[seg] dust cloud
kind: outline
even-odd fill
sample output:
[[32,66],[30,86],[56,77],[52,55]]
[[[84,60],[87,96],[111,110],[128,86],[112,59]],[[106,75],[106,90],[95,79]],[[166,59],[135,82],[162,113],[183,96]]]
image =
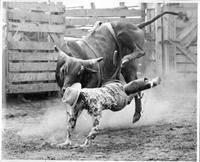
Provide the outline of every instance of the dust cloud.
[[[36,136],[40,136],[42,137],[51,139],[51,141],[64,137],[66,128],[66,116],[65,110],[63,105],[56,105],[58,106],[53,106],[48,108],[46,112],[42,115],[36,118],[30,119],[28,123],[16,134],[20,135],[22,137],[27,138]],[[31,123],[30,121],[32,120],[35,122]],[[37,120],[37,122],[34,121]]]
[[[145,125],[151,125],[158,122],[162,121],[171,122],[177,119],[179,114],[178,114],[177,110],[180,110],[181,106],[186,103],[191,101],[189,99],[195,100],[196,90],[196,82],[184,81],[180,78],[176,79],[172,78],[162,78],[161,85],[149,90],[144,91],[144,96],[142,99],[142,104],[143,106],[141,119],[136,123],[133,124],[132,122],[134,111],[134,100],[127,106],[122,110],[118,112],[113,112],[108,110],[103,112],[102,117],[100,124],[100,128],[105,129],[105,128],[112,129],[131,128],[140,126]],[[50,139],[51,141],[55,141],[65,136],[66,124],[66,112],[65,114],[66,106],[60,102],[54,106],[49,105],[49,109],[38,119],[38,123],[26,126],[20,131],[17,133],[21,136],[25,136],[27,137],[36,135],[37,136],[43,136]],[[92,125],[92,120],[85,110],[83,111],[78,120],[75,130],[75,135],[85,135],[89,132]],[[180,97],[184,96],[184,98]]]
[[[139,121],[133,124],[132,121],[135,110],[135,104],[134,100],[127,106],[122,110],[118,112],[114,112],[108,111],[103,113],[102,123],[101,124],[102,128],[117,129],[126,128],[145,125],[150,125],[155,124],[159,122],[174,122],[182,117],[180,113],[182,111],[186,112],[191,113],[196,107],[197,82],[193,79],[189,78],[186,78],[186,76],[179,76],[171,75],[171,77],[163,77],[160,85],[151,89],[142,92],[144,95],[142,99],[142,115]],[[189,107],[191,106],[195,108],[192,110],[186,109],[183,107]],[[193,105],[190,104],[193,103]],[[195,119],[190,119],[193,120]]]

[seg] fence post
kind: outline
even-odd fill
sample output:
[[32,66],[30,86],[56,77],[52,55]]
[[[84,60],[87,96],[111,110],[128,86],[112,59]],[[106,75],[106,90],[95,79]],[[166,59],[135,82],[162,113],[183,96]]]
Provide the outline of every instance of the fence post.
[[91,9],[95,9],[96,7],[95,8],[95,4],[96,3],[92,2],[89,4],[91,5]]
[[148,3],[141,3],[141,16],[143,21],[145,21],[146,12],[147,4]]
[[[125,6],[125,2],[119,2],[119,7],[123,9],[127,8]],[[122,18],[126,18],[126,16],[119,16]]]
[[[156,73],[160,75],[164,74],[163,73],[163,69],[162,64],[163,66],[162,58],[162,54],[161,39],[162,30],[160,29],[162,28],[161,23],[161,19],[158,19],[155,23],[155,44],[156,60],[156,67],[157,71]],[[155,4],[155,15],[159,15],[157,14],[161,13],[161,8],[160,4]]]
[[[172,15],[165,15],[163,18],[163,29],[164,39],[163,46],[164,44],[165,65],[165,71],[166,75],[170,74],[175,70],[176,60],[176,45],[171,44],[170,45],[168,40],[175,40],[176,38],[176,22],[175,20],[176,16]],[[167,11],[175,11],[175,7],[171,5],[166,5],[165,7],[164,5],[164,10]]]
[[125,8],[125,2],[119,2],[119,6],[123,8],[124,6]]
[[[7,25],[9,25],[5,22],[7,22],[7,11],[4,6],[3,9],[3,21],[5,24],[2,28],[2,38],[3,36],[2,42],[3,40],[2,46],[2,50],[3,48],[2,53],[2,105],[4,109],[6,106],[6,93],[7,77],[7,73],[8,67],[7,69],[8,64],[7,66],[8,62],[7,59],[8,53],[7,46],[8,48],[7,41],[7,34],[8,36],[7,29]],[[5,1],[4,3],[6,3]]]

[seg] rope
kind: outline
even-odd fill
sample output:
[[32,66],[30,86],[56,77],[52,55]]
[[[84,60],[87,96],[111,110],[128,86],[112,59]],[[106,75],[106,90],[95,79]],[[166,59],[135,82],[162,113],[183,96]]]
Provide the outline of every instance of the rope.
[[[121,47],[115,33],[113,28],[111,24],[112,23],[104,23],[104,24],[108,29],[114,39],[117,46],[118,51],[116,52],[118,53],[114,52],[114,55],[118,54],[120,56],[121,51]],[[117,63],[116,56],[112,57],[115,59],[113,59],[113,63],[116,67]]]

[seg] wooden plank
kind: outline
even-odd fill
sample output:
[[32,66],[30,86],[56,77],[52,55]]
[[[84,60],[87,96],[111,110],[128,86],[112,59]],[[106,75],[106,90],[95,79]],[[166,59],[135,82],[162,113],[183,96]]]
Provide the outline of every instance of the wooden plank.
[[176,22],[176,27],[179,28],[183,28],[187,26],[188,24],[189,23],[182,20],[176,18],[177,24]]
[[[165,48],[164,47],[166,56],[165,58],[167,59],[166,62],[167,62],[166,66],[166,70],[167,74],[170,74],[172,70],[173,71],[176,67],[176,46],[175,44],[171,44],[168,43],[164,44]],[[167,15],[166,18],[167,16],[167,21],[163,21],[165,22],[164,25],[164,29],[168,28],[166,29],[168,30],[163,30],[167,33],[164,33],[164,40],[170,40],[168,39],[175,40],[176,38],[176,25],[175,16],[173,15]],[[168,6],[166,9],[169,11],[171,10],[171,11],[175,10],[173,6],[171,7]],[[165,18],[164,20],[166,20]]]
[[32,32],[40,32],[57,33],[64,33],[65,29],[65,26],[63,25],[58,25],[48,24],[44,24],[28,23],[20,23],[8,22],[8,31],[15,31]]
[[142,18],[113,18],[97,17],[94,17],[90,18],[66,18],[65,21],[65,25],[68,26],[73,26],[78,25],[82,26],[91,25],[95,25],[93,24],[97,21],[107,22],[118,21],[134,24],[138,24],[142,22]]
[[67,37],[80,37],[84,36],[88,34],[88,30],[84,29],[76,28],[69,28],[67,29],[66,29],[64,34],[66,38]]
[[[162,31],[160,27],[161,25],[161,19],[158,19],[155,23],[155,47],[156,51],[155,49],[156,54],[155,52],[156,60],[156,70],[158,71],[156,71],[158,75],[162,75],[163,74],[163,70],[162,63],[163,65],[162,58],[162,53],[161,40]],[[159,4],[155,3],[154,6],[155,4],[155,15],[157,15],[161,13],[161,8]]]
[[68,17],[96,17],[94,16],[99,17],[116,17],[127,16],[131,17],[138,16],[140,17],[142,12],[141,10],[132,9],[128,10],[130,9],[122,9],[117,8],[113,9],[80,9],[66,10],[65,12],[65,16]]
[[189,81],[191,84],[191,81],[196,81],[194,82],[196,85],[197,81],[196,83],[197,79],[197,72],[193,71],[195,72],[178,71],[176,74],[176,78],[179,78],[180,79],[180,83],[183,79],[184,77],[184,81]]
[[14,20],[27,21],[40,22],[53,23],[63,24],[65,21],[63,15],[51,15],[43,13],[30,12],[26,11],[18,10],[16,9],[12,9],[7,11],[7,19],[10,20]]
[[37,71],[55,71],[56,67],[56,62],[17,62],[13,63],[15,62],[10,62],[9,65],[9,71],[12,72],[22,72]]
[[[197,53],[194,53],[195,51],[192,52],[191,50],[187,49],[187,52],[188,50],[191,55],[193,59],[194,58],[195,61],[197,58]],[[184,54],[178,49],[176,49],[176,55],[184,55],[182,56],[186,57],[185,54]]]
[[189,45],[188,50],[195,54],[197,54],[197,46],[190,46]]
[[188,58],[196,65],[197,65],[197,59],[196,61],[193,57],[192,58],[193,54],[180,45],[180,43],[169,40],[168,39],[169,42],[175,45],[176,45],[177,48]]
[[[184,56],[186,55],[180,54],[176,54],[176,62],[179,63],[192,63],[194,62],[190,62],[192,61],[188,58]],[[196,56],[193,58],[197,59],[197,56]]]
[[193,8],[191,9],[196,8],[197,8],[198,4],[199,3],[180,3],[180,9],[181,7],[186,8]]
[[185,72],[196,72],[197,71],[197,67],[193,64],[192,64],[178,63],[176,66],[177,73],[178,72],[182,72],[180,71]]
[[193,57],[194,54],[193,54],[184,48],[179,44],[176,44],[178,49],[188,58],[196,65],[197,65],[197,59],[196,61]]
[[55,80],[55,72],[44,72],[40,73],[9,73],[8,78],[10,83],[14,82],[18,82],[33,81],[51,81]]
[[197,26],[197,24],[195,23],[193,23],[184,28],[180,34],[180,35],[177,36],[177,39],[181,41],[183,40],[181,39],[183,39],[189,34],[192,32],[193,32],[193,31]]
[[148,52],[148,51],[153,50],[155,50],[155,42],[153,41],[149,41],[145,42],[144,46],[144,50]]
[[197,25],[196,28],[194,30],[181,40],[181,44],[185,47],[187,47],[195,41],[197,40]]
[[56,4],[56,5],[53,3],[48,4],[46,3],[29,2],[28,2],[6,2],[5,5],[5,7],[10,8],[17,8],[23,10],[31,10],[36,11],[51,12],[59,12],[63,13],[65,10],[65,9],[64,5],[60,4]]
[[2,88],[1,90],[2,98],[2,107],[6,106],[4,107],[6,107],[7,100],[6,100],[7,98],[6,93],[6,89],[7,79],[8,81],[7,76],[8,67],[7,69],[8,58],[7,51],[8,53],[7,44],[7,39],[8,33],[6,29],[6,27],[5,25],[2,29],[2,46],[0,47],[2,47],[1,51],[2,49],[1,60],[2,58],[1,69],[2,77],[1,75],[2,86],[1,84]]
[[[194,55],[192,56],[197,55],[197,46],[191,46],[187,48],[188,51],[193,54]],[[176,49],[176,54],[182,54],[182,52],[178,49]]]
[[54,52],[53,53],[39,52],[20,52],[12,51],[8,51],[8,60],[11,61],[56,61],[58,56],[58,53]]
[[28,50],[54,50],[54,44],[51,42],[45,42],[29,41],[8,41],[8,49],[13,49]]
[[59,89],[58,85],[56,84],[58,83],[34,83],[32,84],[12,84],[8,85],[7,89],[7,93],[24,93],[43,92],[54,91],[58,91]]

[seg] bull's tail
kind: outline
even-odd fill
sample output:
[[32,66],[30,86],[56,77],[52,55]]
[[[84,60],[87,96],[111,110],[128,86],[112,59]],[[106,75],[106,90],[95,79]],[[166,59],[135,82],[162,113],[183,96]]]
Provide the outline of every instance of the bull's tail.
[[177,13],[175,12],[165,11],[167,12],[164,12],[156,16],[150,20],[146,22],[144,22],[136,26],[139,27],[141,29],[150,24],[157,20],[159,18],[166,14],[176,15],[180,17],[178,18],[184,19],[184,21],[188,21],[188,19],[186,15],[187,14],[185,14],[182,12]]

